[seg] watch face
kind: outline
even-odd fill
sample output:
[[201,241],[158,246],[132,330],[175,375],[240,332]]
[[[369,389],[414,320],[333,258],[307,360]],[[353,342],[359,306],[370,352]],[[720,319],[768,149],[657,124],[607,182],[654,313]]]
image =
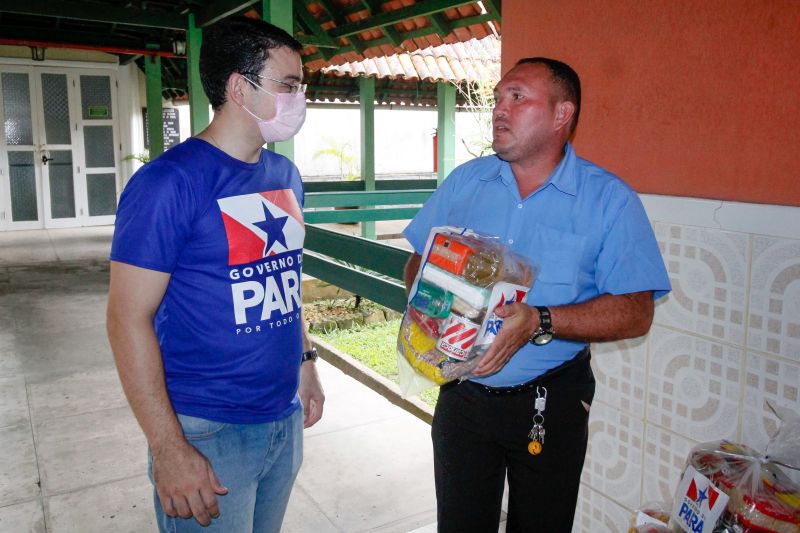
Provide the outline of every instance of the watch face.
[[547,344],[552,340],[553,336],[552,334],[547,332],[543,332],[535,337],[532,342],[536,345],[543,345]]

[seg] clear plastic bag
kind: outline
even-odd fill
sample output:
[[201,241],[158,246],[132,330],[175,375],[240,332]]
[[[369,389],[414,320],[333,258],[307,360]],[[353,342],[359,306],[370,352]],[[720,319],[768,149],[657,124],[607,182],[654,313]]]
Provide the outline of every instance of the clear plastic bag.
[[668,524],[670,515],[671,505],[664,502],[648,502],[639,507],[636,512],[631,518],[628,533],[671,533]]
[[[773,408],[782,422],[780,429],[771,439],[764,454],[743,445],[722,440],[698,445],[691,450],[687,463],[687,470],[677,491],[671,519],[676,531],[712,531],[716,533],[800,533],[800,487],[792,481],[778,465],[794,469],[800,469],[800,417],[786,408]],[[727,496],[727,504],[714,524],[702,524],[703,510],[713,504],[717,491]],[[687,478],[687,473],[695,472],[714,484],[706,490]]]
[[477,366],[502,325],[502,321],[492,311],[500,305],[523,301],[534,281],[535,269],[521,256],[502,244],[498,238],[455,227],[436,227],[431,230],[418,273],[409,294],[408,305],[401,324],[397,345],[401,392],[405,396],[417,395],[428,387],[467,377]]

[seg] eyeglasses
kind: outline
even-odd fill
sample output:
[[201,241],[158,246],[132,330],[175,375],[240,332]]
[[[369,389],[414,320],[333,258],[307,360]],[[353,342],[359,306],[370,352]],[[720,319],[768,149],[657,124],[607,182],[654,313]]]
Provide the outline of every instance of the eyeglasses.
[[251,76],[255,77],[259,79],[265,79],[279,84],[287,88],[290,94],[305,93],[308,84],[303,83],[293,84],[269,77],[261,75],[251,72],[242,72],[242,75],[247,76]]

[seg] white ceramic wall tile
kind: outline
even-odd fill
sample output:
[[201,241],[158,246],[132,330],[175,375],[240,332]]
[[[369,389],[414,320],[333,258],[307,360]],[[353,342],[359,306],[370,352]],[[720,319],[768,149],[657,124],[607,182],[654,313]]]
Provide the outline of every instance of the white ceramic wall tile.
[[633,512],[585,485],[581,484],[573,526],[572,533],[617,533],[627,531]]
[[747,356],[744,401],[745,408],[741,442],[758,450],[764,450],[771,436],[775,434],[778,428],[778,419],[767,405],[767,401],[793,410],[800,414],[800,398],[797,391],[800,386],[800,365],[775,359],[767,355],[749,352]]
[[673,290],[660,308],[657,318],[663,324],[739,345],[743,343],[746,300],[748,235],[705,228],[655,223],[656,234],[670,278]]
[[645,435],[643,478],[642,504],[649,502],[662,502],[671,504],[679,480],[691,449],[696,443],[680,436],[653,425],[646,424]]
[[647,350],[646,336],[642,338],[609,343],[600,343],[591,345],[592,355],[592,366],[597,384],[595,399],[642,419],[644,414]]
[[697,441],[710,441],[724,438],[733,439],[737,437],[740,403],[742,351],[735,348],[699,337],[656,326],[650,332],[650,361],[646,421],[658,425]]
[[753,260],[748,327],[748,346],[753,349],[764,352],[783,356],[800,362],[800,240],[793,240],[756,236],[753,240]]
[[624,412],[595,401],[592,406],[589,424],[589,443],[581,481],[602,493],[612,495],[617,502],[630,508],[634,508],[638,505],[641,491],[641,473],[643,449],[643,421]]

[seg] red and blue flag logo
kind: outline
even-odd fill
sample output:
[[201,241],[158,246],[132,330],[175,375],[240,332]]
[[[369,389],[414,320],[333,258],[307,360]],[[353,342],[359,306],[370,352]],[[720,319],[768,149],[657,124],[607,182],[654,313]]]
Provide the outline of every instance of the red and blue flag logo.
[[303,215],[294,192],[290,188],[222,198],[218,200],[227,236],[229,252],[228,266],[244,264],[289,251],[302,249],[305,233]]

